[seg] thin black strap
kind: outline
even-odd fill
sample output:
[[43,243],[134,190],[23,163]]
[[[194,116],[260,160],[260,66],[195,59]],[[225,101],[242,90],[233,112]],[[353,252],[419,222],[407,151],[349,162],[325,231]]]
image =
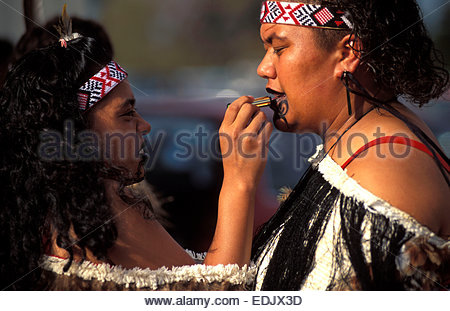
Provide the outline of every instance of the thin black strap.
[[450,164],[449,159],[423,131],[415,125],[411,123],[398,111],[392,107],[386,108],[388,107],[381,107],[389,112],[398,118],[405,123],[412,132],[426,145],[433,155],[433,158],[442,174],[448,185],[450,185],[450,181],[440,161],[436,154],[436,150],[440,154],[444,161]]
[[450,165],[450,162],[446,154],[441,151],[438,147],[420,128],[413,124],[397,110],[386,103],[393,101],[394,100],[389,100],[385,102],[381,101],[370,95],[367,91],[357,80],[351,73],[348,73],[347,77],[350,78],[355,85],[361,92],[356,91],[350,88],[346,82],[344,85],[348,91],[356,95],[364,97],[369,100],[371,104],[378,108],[382,108],[389,112],[396,117],[406,124],[411,131],[426,145],[433,155],[433,158],[438,167],[445,179],[450,186],[450,181],[439,159],[436,155],[436,150],[442,158]]
[[348,127],[346,129],[338,138],[336,141],[328,150],[324,155],[324,157],[331,151],[341,139],[345,133],[357,123],[365,116],[370,112],[376,108],[374,107],[371,108],[363,114],[360,118],[356,120]]
[[388,107],[381,107],[400,119],[402,121],[417,135],[415,136],[423,136],[423,137],[439,154],[448,164],[450,164],[450,160],[449,159],[443,151],[435,144],[433,140],[432,140],[418,127],[414,124],[409,122],[398,110],[392,107],[386,106]]
[[381,101],[370,95],[367,91],[356,79],[350,72],[348,76],[352,81],[363,93],[360,93],[348,87],[348,83],[345,84],[346,88],[351,92],[357,95],[362,96],[370,100],[371,104],[375,105],[379,108],[383,108],[398,118],[406,124],[414,133],[418,132],[418,136],[423,136],[423,139],[427,140],[430,144],[440,155],[446,162],[450,164],[449,160],[445,153],[443,153],[437,145],[419,128],[413,124],[409,122],[409,120],[403,116],[400,112],[393,107],[386,104],[393,101],[397,99],[394,98],[385,102]]

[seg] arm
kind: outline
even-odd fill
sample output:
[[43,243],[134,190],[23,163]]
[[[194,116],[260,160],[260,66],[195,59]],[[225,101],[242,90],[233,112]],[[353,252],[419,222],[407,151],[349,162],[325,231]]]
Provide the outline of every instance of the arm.
[[222,151],[224,178],[219,199],[218,216],[215,234],[204,263],[208,265],[225,264],[235,264],[244,265],[249,263],[251,250],[256,187],[266,165],[268,150],[268,144],[273,127],[271,123],[267,121],[265,114],[261,112],[259,108],[250,104],[254,99],[250,97],[241,97],[232,104],[227,110],[220,131],[220,146]]
[[[254,98],[242,97],[236,101],[228,108],[220,129],[220,144],[223,155],[224,178],[219,199],[218,217],[215,234],[208,253],[205,258],[204,264],[208,265],[227,264],[237,264],[241,266],[249,263],[251,248],[253,228],[253,220],[256,186],[263,172],[268,151],[267,146],[272,129],[271,123],[267,122],[265,115],[256,107],[250,104]],[[195,264],[193,260],[170,236],[157,221],[145,220],[136,209],[131,208],[125,204],[117,197],[115,188],[118,183],[114,183],[108,189],[112,196],[109,201],[116,203],[113,207],[117,216],[115,220],[118,231],[118,238],[108,254],[113,262],[128,268],[137,267],[154,269],[163,266],[178,266]]]
[[[442,175],[433,159],[421,151],[413,148],[408,150],[406,146],[397,144],[384,144],[368,150],[365,156],[354,160],[347,168],[348,175],[357,180],[360,185],[399,209],[407,213],[439,235],[446,236],[449,232],[448,225],[450,221],[449,189]],[[394,155],[406,155],[408,156],[397,157]]]

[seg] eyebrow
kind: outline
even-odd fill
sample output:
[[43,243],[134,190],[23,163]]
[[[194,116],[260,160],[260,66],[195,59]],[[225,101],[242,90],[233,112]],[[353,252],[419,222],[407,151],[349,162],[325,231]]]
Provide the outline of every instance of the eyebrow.
[[134,108],[136,101],[134,98],[130,98],[126,99],[121,105],[120,104],[119,111],[124,110],[124,109],[128,107],[126,106],[132,106],[130,107]]
[[277,35],[274,31],[273,33],[268,36],[267,38],[263,39],[261,37],[261,41],[264,43],[266,43],[273,44],[271,43],[275,40],[283,41],[286,40],[286,37]]

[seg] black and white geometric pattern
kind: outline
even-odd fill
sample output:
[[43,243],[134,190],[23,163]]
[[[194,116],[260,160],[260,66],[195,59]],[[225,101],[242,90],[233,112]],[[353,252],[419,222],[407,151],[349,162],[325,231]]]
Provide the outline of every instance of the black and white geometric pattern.
[[300,4],[296,10],[292,10],[294,11],[290,14],[293,14],[299,22],[300,25],[307,26],[315,27],[319,25],[313,20],[312,16],[314,12],[315,12],[322,7],[319,5],[304,5]]
[[268,9],[266,12],[264,5],[263,5],[260,19],[262,19],[266,16],[263,15],[267,12],[268,12],[268,14],[266,18],[270,20],[275,20],[276,18],[284,13],[277,4],[278,3],[272,2],[267,2]]
[[346,16],[345,18],[346,13],[334,7],[325,7],[318,5],[306,4],[294,2],[265,1],[262,6],[260,19],[261,23],[269,23],[305,26],[332,29],[352,29],[352,25]]
[[86,111],[99,101],[105,96],[116,86],[122,81],[127,78],[128,75],[126,71],[114,61],[111,61],[97,73],[86,82],[79,90],[77,94],[78,95],[79,107],[82,111]]

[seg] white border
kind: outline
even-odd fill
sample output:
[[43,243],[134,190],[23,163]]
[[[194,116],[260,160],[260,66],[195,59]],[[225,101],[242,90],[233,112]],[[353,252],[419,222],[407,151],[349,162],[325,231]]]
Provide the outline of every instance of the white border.
[[255,277],[256,269],[254,265],[240,267],[235,264],[210,266],[198,264],[194,265],[175,267],[171,269],[164,267],[155,270],[138,268],[128,269],[103,263],[98,265],[88,261],[81,263],[73,262],[68,272],[63,273],[63,269],[68,260],[47,255],[43,257],[41,268],[62,275],[74,275],[88,281],[95,279],[101,281],[110,281],[128,288],[130,284],[135,284],[137,288],[149,288],[155,290],[164,285],[179,282],[187,282],[191,281],[208,283],[219,282],[228,282],[234,285],[244,284],[251,285]]

